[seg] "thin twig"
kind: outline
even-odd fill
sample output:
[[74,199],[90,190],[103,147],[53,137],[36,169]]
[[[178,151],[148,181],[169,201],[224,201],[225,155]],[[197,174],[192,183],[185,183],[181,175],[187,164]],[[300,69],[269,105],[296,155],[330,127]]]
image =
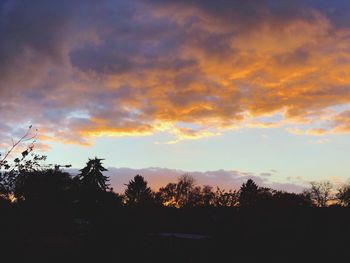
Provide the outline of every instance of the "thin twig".
[[28,137],[29,134],[31,130],[32,126],[30,126],[25,134],[24,134],[15,144],[12,138],[12,142],[13,144],[12,147],[7,152],[4,156],[0,161],[0,164],[2,164],[8,157],[13,150],[22,142],[24,142],[32,140],[37,136],[37,133],[36,133],[32,136]]

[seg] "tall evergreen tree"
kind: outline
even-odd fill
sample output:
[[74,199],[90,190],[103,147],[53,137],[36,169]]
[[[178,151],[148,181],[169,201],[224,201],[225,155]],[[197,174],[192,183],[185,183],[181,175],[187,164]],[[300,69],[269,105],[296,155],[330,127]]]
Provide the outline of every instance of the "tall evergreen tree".
[[126,183],[127,189],[125,190],[125,194],[128,204],[131,205],[139,205],[149,203],[149,200],[150,202],[152,195],[151,197],[152,192],[151,190],[147,185],[147,183],[141,175],[136,175],[132,181],[131,179],[127,185]]
[[107,169],[103,167],[102,162],[105,159],[100,159],[96,157],[94,158],[96,159],[89,159],[89,160],[84,168],[80,170],[80,174],[78,176],[79,179],[82,187],[85,189],[92,191],[100,191],[104,192],[108,190],[109,188],[109,183],[108,185],[109,178],[103,174],[104,171],[108,171]]

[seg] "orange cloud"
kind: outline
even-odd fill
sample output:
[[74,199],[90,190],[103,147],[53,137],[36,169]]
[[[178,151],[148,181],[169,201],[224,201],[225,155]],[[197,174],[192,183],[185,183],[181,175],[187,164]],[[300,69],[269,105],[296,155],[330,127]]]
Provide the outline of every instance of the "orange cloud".
[[171,131],[174,135],[175,135],[176,139],[171,141],[166,142],[166,144],[174,144],[184,140],[196,140],[204,138],[212,137],[213,136],[218,136],[222,134],[218,132],[207,131],[205,130],[197,130],[186,128],[177,128]]
[[[285,17],[268,4],[256,1],[250,5],[240,1],[238,5],[229,1],[220,1],[214,10],[207,1],[171,1],[143,3],[136,1],[134,6],[130,3],[116,7],[118,16],[108,16],[110,10],[101,16],[106,10],[96,13],[95,8],[87,8],[87,13],[96,20],[96,24],[89,24],[83,14],[78,14],[62,28],[63,21],[54,21],[55,31],[47,25],[37,24],[38,30],[47,41],[48,48],[40,49],[30,37],[16,40],[5,38],[8,47],[15,46],[20,52],[5,52],[0,46],[0,54],[12,54],[7,63],[5,78],[1,79],[7,85],[0,106],[4,119],[15,123],[27,118],[43,127],[42,139],[89,145],[96,136],[143,136],[165,131],[175,137],[167,143],[217,136],[229,129],[282,127],[293,124],[306,125],[303,129],[288,128],[290,132],[297,134],[322,135],[331,132],[350,132],[348,113],[329,113],[332,107],[350,104],[350,26],[338,26],[335,18],[316,6],[303,6],[299,1]],[[262,117],[280,115],[282,119],[271,121],[258,121]],[[20,80],[14,77],[20,75]]]
[[335,133],[349,133],[350,131],[350,110],[347,110],[337,115],[334,119],[332,123],[333,128],[332,129],[331,131]]

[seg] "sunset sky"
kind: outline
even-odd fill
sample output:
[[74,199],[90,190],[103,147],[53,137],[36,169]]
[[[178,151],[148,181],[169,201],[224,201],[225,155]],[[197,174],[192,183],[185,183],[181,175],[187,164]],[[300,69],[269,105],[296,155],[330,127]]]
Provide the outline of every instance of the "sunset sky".
[[229,188],[234,187],[244,179],[252,177],[262,184],[288,190],[294,190],[312,180],[330,180],[335,183],[346,181],[350,175],[350,0],[130,0],[82,1],[30,1],[0,0],[0,149],[6,149],[12,138],[21,135],[31,123],[38,131],[37,151],[48,155],[48,162],[66,164],[81,168],[90,156],[105,158],[104,165],[109,168],[115,185],[122,185],[133,173],[142,172],[155,187],[186,171],[194,173],[199,183],[217,184]]

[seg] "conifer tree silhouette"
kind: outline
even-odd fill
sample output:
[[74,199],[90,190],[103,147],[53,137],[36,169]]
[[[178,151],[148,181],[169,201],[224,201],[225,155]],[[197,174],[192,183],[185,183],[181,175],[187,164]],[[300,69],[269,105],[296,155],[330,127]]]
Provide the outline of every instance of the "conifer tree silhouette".
[[82,187],[89,190],[94,191],[100,191],[105,192],[109,190],[109,186],[108,182],[109,178],[103,174],[104,171],[108,171],[107,169],[103,167],[102,162],[105,159],[100,159],[96,157],[94,158],[96,159],[89,159],[89,160],[84,168],[80,170],[80,174],[78,176],[79,179]]
[[132,181],[131,179],[127,185],[126,183],[127,189],[125,190],[125,194],[128,204],[131,205],[137,205],[144,204],[150,201],[152,192],[150,188],[147,185],[147,183],[141,175],[136,175]]
[[248,179],[246,183],[243,183],[240,189],[240,193],[239,200],[240,206],[245,207],[250,207],[255,205],[257,201],[259,192],[259,188],[255,182],[251,179]]

